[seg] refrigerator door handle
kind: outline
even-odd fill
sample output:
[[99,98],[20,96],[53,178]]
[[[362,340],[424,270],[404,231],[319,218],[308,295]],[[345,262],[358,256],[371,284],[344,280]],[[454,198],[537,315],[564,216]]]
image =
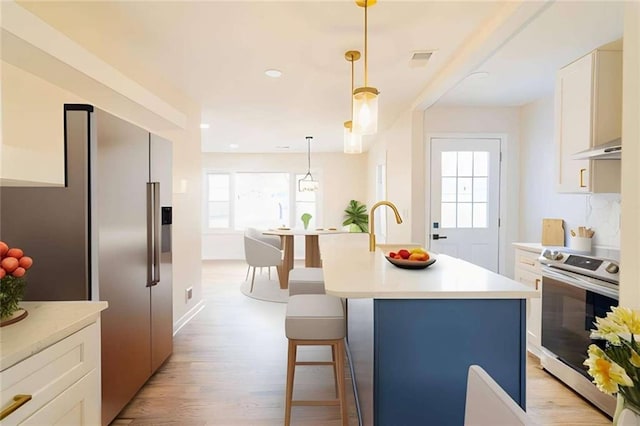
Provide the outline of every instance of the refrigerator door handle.
[[151,182],[147,184],[147,240],[148,254],[147,277],[147,287],[156,286],[160,280],[160,233],[161,229],[160,214],[160,186],[159,182]]

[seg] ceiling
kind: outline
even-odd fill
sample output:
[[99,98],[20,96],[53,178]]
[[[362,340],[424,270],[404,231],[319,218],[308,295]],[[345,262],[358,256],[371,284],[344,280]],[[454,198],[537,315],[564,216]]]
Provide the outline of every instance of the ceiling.
[[[181,1],[169,2],[26,2],[21,5],[128,75],[139,76],[152,73],[201,104],[202,118],[211,128],[202,130],[203,152],[305,152],[307,135],[314,136],[312,151],[342,151],[342,123],[350,118],[350,64],[344,58],[344,51],[363,48],[363,10],[350,1],[302,1],[290,2],[240,1],[210,2]],[[555,70],[594,48],[622,36],[622,2],[559,2],[544,6],[523,3],[531,17],[522,30],[508,32],[491,44],[479,44],[474,56],[468,52],[499,19],[517,9],[517,2],[381,1],[369,9],[369,84],[380,89],[380,130],[392,125],[395,119],[421,101],[435,81],[447,81],[439,105],[522,105],[552,92]],[[414,51],[434,51],[426,65],[416,66],[409,61]],[[462,79],[472,70],[488,71],[489,77],[482,79]],[[363,58],[356,63],[356,86],[363,85]],[[278,80],[265,76],[264,70],[275,67],[284,73]],[[366,137],[365,148],[372,140]]]

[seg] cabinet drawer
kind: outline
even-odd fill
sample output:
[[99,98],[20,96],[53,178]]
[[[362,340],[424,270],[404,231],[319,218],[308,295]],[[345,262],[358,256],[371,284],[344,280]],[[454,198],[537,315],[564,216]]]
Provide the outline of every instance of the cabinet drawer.
[[540,273],[540,264],[538,260],[539,253],[522,250],[517,249],[515,253],[516,260],[515,261],[515,267],[520,269],[525,270],[538,274]]
[[100,410],[100,390],[99,375],[96,368],[80,380],[64,391],[47,404],[20,424],[37,426],[39,425],[66,426],[99,425],[101,421]]
[[99,368],[98,362],[100,353],[99,336],[99,325],[94,323],[39,352],[0,373],[0,402],[2,409],[10,406],[15,395],[31,395],[32,399],[2,420],[2,426],[18,424],[48,403],[92,370]]

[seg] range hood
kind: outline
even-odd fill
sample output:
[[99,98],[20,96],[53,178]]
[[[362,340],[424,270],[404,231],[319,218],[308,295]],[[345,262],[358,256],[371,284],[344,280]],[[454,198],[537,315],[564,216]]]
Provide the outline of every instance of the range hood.
[[572,159],[591,159],[614,160],[620,160],[621,158],[622,147],[621,144],[621,137],[601,145],[596,146],[590,149],[573,154]]

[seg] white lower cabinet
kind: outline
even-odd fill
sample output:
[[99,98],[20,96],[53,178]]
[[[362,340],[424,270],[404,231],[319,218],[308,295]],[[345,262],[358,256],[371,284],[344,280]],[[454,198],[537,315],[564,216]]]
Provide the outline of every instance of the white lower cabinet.
[[[541,297],[542,289],[542,277],[538,258],[540,253],[537,251],[529,251],[522,249],[516,248],[515,257],[514,279],[536,290]],[[527,347],[529,351],[539,356],[541,353],[541,298],[527,299]]]
[[1,426],[19,425],[101,425],[100,363],[100,330],[99,321],[89,325],[0,372],[0,397],[3,413],[23,394],[32,397],[1,420]]

